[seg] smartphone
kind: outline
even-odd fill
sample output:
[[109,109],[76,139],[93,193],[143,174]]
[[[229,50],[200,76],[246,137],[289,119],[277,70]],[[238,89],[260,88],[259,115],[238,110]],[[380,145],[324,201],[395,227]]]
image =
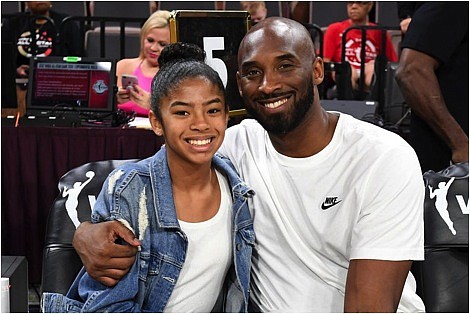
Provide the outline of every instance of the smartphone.
[[128,74],[122,74],[121,80],[122,88],[128,89],[129,88],[133,88],[134,85],[138,85],[138,79],[136,76]]

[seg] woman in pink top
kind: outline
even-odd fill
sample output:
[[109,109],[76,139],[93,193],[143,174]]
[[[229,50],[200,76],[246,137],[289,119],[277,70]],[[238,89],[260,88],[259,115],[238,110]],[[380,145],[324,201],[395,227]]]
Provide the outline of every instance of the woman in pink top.
[[[143,25],[141,31],[141,49],[138,58],[123,59],[118,62],[116,70],[118,90],[117,95],[118,108],[129,113],[133,111],[138,116],[143,116],[147,118],[150,106],[150,95],[151,81],[159,69],[158,58],[163,48],[170,43],[169,17],[170,15],[169,11],[160,10],[152,14]],[[121,86],[121,79],[123,74],[130,74],[138,77],[138,84],[133,86],[134,88],[127,89]]]

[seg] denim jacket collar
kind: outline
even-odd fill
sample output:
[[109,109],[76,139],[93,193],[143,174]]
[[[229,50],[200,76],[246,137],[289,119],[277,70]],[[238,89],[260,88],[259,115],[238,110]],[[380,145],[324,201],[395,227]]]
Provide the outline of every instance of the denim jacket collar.
[[[158,225],[163,228],[180,228],[176,214],[172,187],[171,182],[171,178],[167,160],[166,149],[164,145],[161,150],[152,157],[150,169],[150,173],[155,204]],[[242,181],[240,179],[232,166],[227,165],[228,159],[216,154],[213,159],[213,165],[227,175],[230,185],[232,188],[232,197],[241,196],[246,197],[254,195],[254,191],[250,188]],[[160,198],[159,195],[167,195],[172,197],[166,197]],[[158,190],[164,193],[157,193]]]

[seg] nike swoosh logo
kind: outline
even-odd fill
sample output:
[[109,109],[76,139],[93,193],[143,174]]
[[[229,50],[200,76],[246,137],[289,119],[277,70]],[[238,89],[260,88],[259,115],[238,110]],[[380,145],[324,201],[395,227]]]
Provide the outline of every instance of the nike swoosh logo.
[[341,202],[341,200],[337,201],[334,201],[334,202],[330,204],[326,204],[323,202],[321,206],[322,209],[325,210],[329,209],[329,208],[334,206]]

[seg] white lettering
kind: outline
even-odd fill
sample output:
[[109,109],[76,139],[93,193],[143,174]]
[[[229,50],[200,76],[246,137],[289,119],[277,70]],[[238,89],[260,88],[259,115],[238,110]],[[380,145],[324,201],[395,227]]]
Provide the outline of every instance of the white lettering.
[[96,197],[93,195],[88,195],[88,198],[91,210],[93,210],[94,206],[96,202]]
[[469,214],[468,203],[468,199],[466,204],[463,195],[456,195],[456,198],[461,210],[464,215],[468,215]]

